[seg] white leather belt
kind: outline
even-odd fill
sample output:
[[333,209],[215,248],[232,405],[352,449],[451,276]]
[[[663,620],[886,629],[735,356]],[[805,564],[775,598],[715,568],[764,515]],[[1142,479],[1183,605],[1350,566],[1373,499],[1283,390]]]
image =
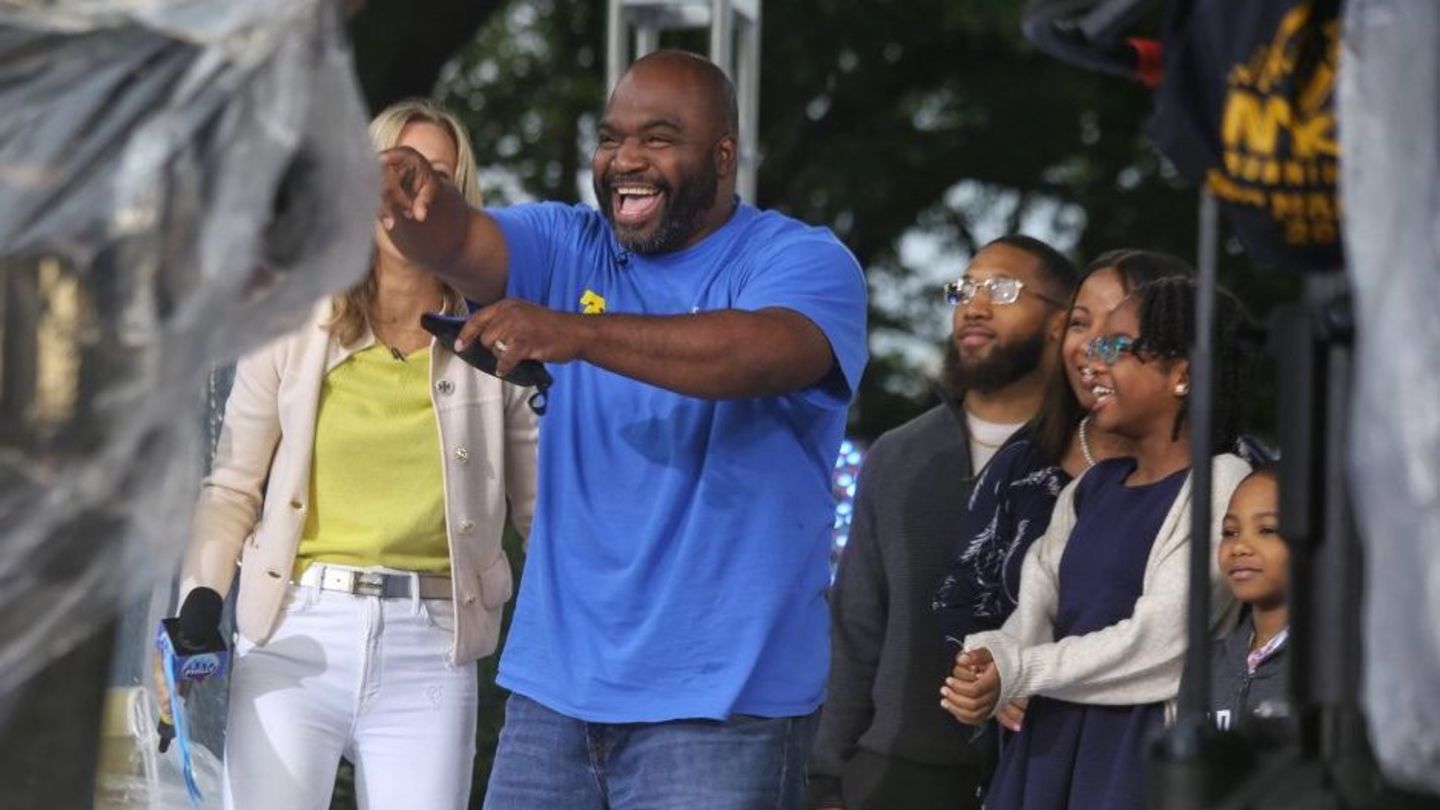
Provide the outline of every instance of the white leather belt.
[[334,564],[312,563],[300,578],[298,584],[331,591],[335,591],[362,596],[374,596],[384,598],[412,598],[414,585],[418,583],[420,599],[452,599],[451,578],[447,575],[404,573],[391,573],[369,570]]

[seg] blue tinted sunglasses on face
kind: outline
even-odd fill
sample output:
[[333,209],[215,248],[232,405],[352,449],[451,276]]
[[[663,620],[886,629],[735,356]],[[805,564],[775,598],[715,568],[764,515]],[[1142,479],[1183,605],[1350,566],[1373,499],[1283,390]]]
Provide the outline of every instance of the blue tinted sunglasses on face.
[[1138,340],[1127,335],[1111,335],[1095,337],[1086,345],[1086,355],[1088,359],[1097,360],[1108,366],[1114,365],[1122,354],[1139,354]]

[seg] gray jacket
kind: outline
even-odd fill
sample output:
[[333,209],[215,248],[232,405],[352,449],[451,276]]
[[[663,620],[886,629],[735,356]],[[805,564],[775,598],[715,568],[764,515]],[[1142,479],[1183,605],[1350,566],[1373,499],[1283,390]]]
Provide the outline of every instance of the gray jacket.
[[830,596],[832,615],[832,658],[827,694],[809,770],[811,807],[840,804],[839,783],[843,768],[858,748],[923,764],[949,766],[974,763],[983,753],[966,744],[973,730],[959,724],[939,707],[938,690],[951,661],[930,601],[953,555],[956,533],[973,480],[963,414],[950,404],[942,404],[880,437],[868,451],[859,480],[852,529]]
[[1212,642],[1210,716],[1218,728],[1229,729],[1245,725],[1256,716],[1272,719],[1288,716],[1289,690],[1287,644],[1283,643],[1272,655],[1261,662],[1253,675],[1248,670],[1247,659],[1254,628],[1248,613],[1227,637]]

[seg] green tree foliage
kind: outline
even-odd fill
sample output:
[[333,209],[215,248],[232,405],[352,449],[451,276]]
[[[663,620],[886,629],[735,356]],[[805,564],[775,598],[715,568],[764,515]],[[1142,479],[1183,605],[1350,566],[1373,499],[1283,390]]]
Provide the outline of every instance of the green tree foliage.
[[588,170],[593,128],[605,94],[605,3],[598,0],[537,0],[513,3],[492,19],[443,71],[435,95],[459,113],[471,131],[480,165],[493,168],[484,186],[488,202],[510,202],[526,198],[574,202],[580,200],[579,172]]
[[357,76],[365,98],[371,109],[376,111],[405,97],[426,95],[431,92],[441,68],[455,51],[467,43],[482,24],[503,4],[505,0],[428,0],[422,5],[396,0],[347,0],[346,6],[354,12],[346,25],[353,47]]

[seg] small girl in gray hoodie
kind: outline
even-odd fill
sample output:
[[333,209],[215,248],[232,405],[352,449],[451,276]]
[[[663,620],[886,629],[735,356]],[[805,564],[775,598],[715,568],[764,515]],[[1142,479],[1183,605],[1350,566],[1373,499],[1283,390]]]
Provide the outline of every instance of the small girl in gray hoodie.
[[1247,725],[1255,718],[1288,718],[1288,669],[1285,652],[1288,629],[1288,544],[1278,531],[1278,483],[1273,468],[1259,468],[1248,475],[1235,490],[1224,518],[1217,562],[1235,598],[1248,608],[1235,629],[1225,638],[1213,642],[1211,661],[1211,685],[1210,716],[1221,730]]

